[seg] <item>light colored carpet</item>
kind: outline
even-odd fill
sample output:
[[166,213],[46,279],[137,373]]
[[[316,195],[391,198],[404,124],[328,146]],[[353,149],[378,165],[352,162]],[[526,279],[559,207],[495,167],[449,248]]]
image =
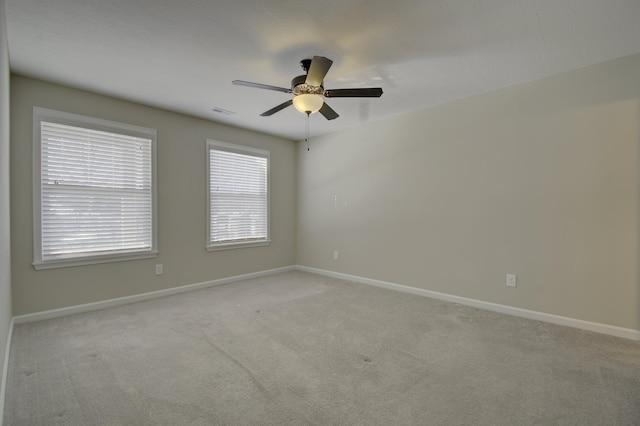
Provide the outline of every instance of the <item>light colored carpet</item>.
[[302,272],[289,272],[121,307],[17,326],[13,337],[4,425],[535,425],[640,425],[640,343],[500,314]]

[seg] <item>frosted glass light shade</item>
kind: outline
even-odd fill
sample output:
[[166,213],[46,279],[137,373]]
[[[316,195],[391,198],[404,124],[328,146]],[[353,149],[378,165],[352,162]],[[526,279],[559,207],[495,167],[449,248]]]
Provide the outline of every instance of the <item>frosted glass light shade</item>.
[[295,108],[299,111],[303,113],[314,113],[320,110],[324,103],[323,99],[320,95],[312,94],[301,94],[293,97],[293,104]]

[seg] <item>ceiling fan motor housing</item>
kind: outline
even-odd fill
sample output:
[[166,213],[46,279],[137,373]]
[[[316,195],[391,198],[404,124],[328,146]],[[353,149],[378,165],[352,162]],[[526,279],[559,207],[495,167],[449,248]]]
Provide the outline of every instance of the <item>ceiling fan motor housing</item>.
[[306,84],[307,75],[301,75],[293,78],[291,82],[291,88],[292,92],[296,95],[303,94],[313,94],[324,95],[324,86],[315,86]]

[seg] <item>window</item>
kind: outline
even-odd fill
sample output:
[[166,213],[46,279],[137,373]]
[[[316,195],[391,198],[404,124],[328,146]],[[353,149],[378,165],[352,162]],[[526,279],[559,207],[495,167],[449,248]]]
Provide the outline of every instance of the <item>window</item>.
[[208,227],[207,250],[216,250],[269,244],[269,151],[207,140],[208,176],[207,186],[208,200]]
[[34,268],[41,269],[153,257],[157,255],[155,173],[156,130],[35,107],[34,113]]

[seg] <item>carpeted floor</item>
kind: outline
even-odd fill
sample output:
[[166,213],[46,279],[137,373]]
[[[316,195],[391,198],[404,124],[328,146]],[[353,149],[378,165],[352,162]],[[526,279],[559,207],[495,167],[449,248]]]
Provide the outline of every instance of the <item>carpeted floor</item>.
[[515,425],[640,425],[640,343],[515,317],[302,272],[286,273],[85,314],[16,326],[12,342],[4,425]]

